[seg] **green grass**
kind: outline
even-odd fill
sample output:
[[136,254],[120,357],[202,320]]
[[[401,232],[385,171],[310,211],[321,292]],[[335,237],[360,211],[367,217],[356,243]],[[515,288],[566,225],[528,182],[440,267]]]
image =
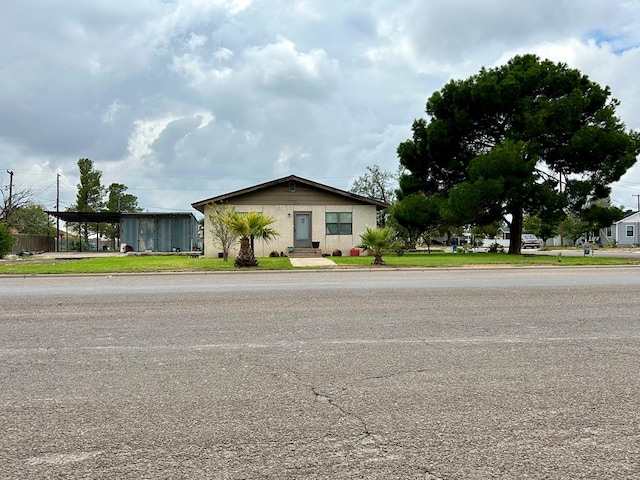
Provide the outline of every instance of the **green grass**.
[[[557,256],[536,255],[532,254],[512,255],[496,253],[458,253],[454,254],[437,251],[430,253],[424,252],[410,253],[400,256],[393,254],[389,254],[382,256],[386,267],[451,267],[475,265],[509,265],[532,266],[546,265],[563,266],[594,265],[619,265],[640,264],[640,259],[605,257],[562,256],[559,261]],[[336,264],[348,266],[371,266],[372,258],[367,256],[353,257],[330,257]]]
[[[254,271],[259,270],[293,270],[288,258],[259,258],[259,267],[247,269],[238,269],[233,266],[233,258],[226,262],[217,258],[191,258],[187,256],[159,256],[126,256],[73,259],[60,259],[32,257],[0,261],[0,274],[36,275],[41,274],[102,274],[164,272]],[[337,265],[345,268],[366,267],[376,268],[447,267],[456,267],[476,265],[557,266],[604,265],[640,265],[640,258],[635,259],[608,257],[596,257],[546,256],[529,254],[515,255],[480,253],[452,253],[436,252],[429,253],[408,253],[402,256],[391,254],[384,256],[385,266],[371,266],[373,257],[366,256],[354,257],[330,257]]]
[[24,275],[47,274],[82,274],[95,273],[104,274],[127,273],[163,272],[193,272],[251,270],[283,270],[292,268],[288,258],[259,258],[259,267],[248,269],[235,269],[232,258],[226,262],[217,258],[193,258],[186,256],[159,256],[138,256],[104,257],[76,259],[42,259],[35,257],[30,257],[13,261],[0,261],[0,274],[17,274]]

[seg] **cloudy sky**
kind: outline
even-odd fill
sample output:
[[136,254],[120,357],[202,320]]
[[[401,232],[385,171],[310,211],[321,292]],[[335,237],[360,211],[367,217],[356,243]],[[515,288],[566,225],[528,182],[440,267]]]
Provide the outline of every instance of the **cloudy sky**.
[[[75,202],[79,158],[88,156],[103,173],[102,184],[124,183],[148,211],[190,211],[193,202],[291,174],[346,190],[374,163],[389,171],[397,171],[396,146],[411,136],[411,121],[424,115],[426,99],[451,79],[467,78],[483,67],[500,66],[516,54],[531,53],[578,68],[596,82],[609,85],[621,104],[617,111],[629,129],[640,129],[640,0],[299,0],[9,0],[3,3],[0,25],[0,188],[9,186],[8,170],[14,171],[14,188],[33,188],[38,202],[55,210],[56,176],[59,172],[61,210]],[[636,165],[614,188],[612,198],[617,206],[636,209],[640,186],[640,165]]]

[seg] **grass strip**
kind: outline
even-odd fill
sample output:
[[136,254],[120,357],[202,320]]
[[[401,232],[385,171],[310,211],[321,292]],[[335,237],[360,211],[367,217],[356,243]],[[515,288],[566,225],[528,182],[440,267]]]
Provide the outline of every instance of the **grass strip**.
[[[259,258],[259,266],[251,269],[238,269],[233,266],[233,258],[226,262],[217,258],[193,258],[186,256],[159,256],[116,256],[73,259],[57,259],[49,257],[27,257],[14,260],[0,260],[0,274],[36,275],[41,274],[107,274],[130,273],[173,272],[249,271],[258,270],[290,270],[294,268],[288,258],[278,257],[274,258],[270,257]],[[553,256],[528,254],[514,255],[483,253],[467,253],[419,252],[402,255],[390,254],[384,256],[385,266],[375,268],[404,268],[457,267],[479,265],[558,266],[640,265],[640,258],[634,259],[613,257]],[[371,267],[372,257],[366,256],[352,257],[329,257],[340,267]]]

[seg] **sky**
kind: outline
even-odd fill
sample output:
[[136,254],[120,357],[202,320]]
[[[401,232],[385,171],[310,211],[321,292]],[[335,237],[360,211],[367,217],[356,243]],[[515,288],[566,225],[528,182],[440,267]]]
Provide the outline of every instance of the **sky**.
[[[410,138],[413,119],[426,118],[425,101],[452,79],[465,79],[482,69],[503,65],[515,55],[531,53],[578,69],[592,80],[609,87],[620,102],[617,113],[628,129],[640,130],[640,0],[299,0],[90,0],[7,0],[0,19],[0,188],[7,189],[13,171],[13,188],[33,190],[35,201],[55,211],[58,173],[61,211],[74,204],[79,180],[78,158],[90,158],[102,173],[102,184],[124,183],[145,211],[158,212],[195,212],[191,203],[292,174],[347,191],[373,164],[390,173],[398,171],[397,145]],[[640,190],[640,161],[612,189],[613,204],[625,209],[637,209]]]

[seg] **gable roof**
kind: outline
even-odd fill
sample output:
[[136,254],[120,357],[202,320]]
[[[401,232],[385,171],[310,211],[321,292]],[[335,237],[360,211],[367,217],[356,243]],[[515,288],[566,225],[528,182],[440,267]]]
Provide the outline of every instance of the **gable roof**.
[[281,178],[242,189],[232,192],[192,203],[192,207],[203,213],[205,205],[220,203],[227,203],[240,196],[269,188],[275,186],[293,181],[306,185],[310,187],[343,197],[351,200],[359,204],[364,204],[375,205],[379,211],[390,206],[383,202],[356,194],[325,185],[293,175],[285,177]]
[[615,225],[623,223],[631,223],[640,221],[640,212],[635,212],[618,221],[614,223]]

